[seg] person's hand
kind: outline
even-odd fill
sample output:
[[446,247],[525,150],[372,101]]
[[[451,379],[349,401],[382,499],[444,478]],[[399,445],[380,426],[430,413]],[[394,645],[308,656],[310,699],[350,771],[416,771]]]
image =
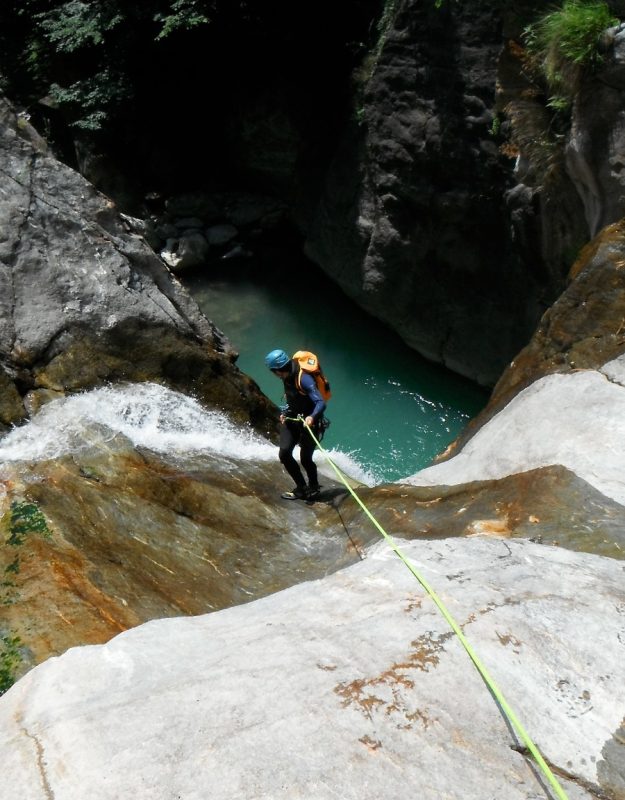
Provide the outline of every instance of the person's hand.
[[304,421],[305,423],[308,427],[312,427],[314,420],[312,416],[307,416]]
[[286,418],[284,414],[280,414],[279,419],[280,423],[283,424],[284,424]]

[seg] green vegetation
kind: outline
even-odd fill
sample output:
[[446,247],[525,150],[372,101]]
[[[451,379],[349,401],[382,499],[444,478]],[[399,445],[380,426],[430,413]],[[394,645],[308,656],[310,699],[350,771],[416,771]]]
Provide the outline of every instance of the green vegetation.
[[525,182],[535,186],[544,186],[552,181],[557,181],[564,165],[564,147],[571,124],[572,102],[584,79],[591,75],[601,64],[607,42],[601,41],[604,31],[620,23],[605,0],[561,0],[557,6],[545,6],[536,2],[524,3],[517,16],[517,24],[524,27],[521,41],[509,43],[510,54],[516,58],[521,74],[528,85],[505,107],[509,140],[503,146],[510,155],[523,155],[525,163]]
[[[361,103],[364,90],[375,69],[384,46],[389,31],[393,23],[398,3],[398,0],[384,0],[382,12],[375,26],[375,42],[368,47],[368,51],[362,63],[355,72],[356,103]],[[356,110],[358,125],[364,121],[364,112],[360,114]]]
[[9,537],[6,544],[17,546],[23,544],[25,536],[30,533],[38,533],[47,538],[51,538],[51,534],[44,516],[36,503],[25,501],[13,501],[9,513]]
[[19,650],[21,642],[18,636],[5,635],[0,637],[0,696],[6,692],[15,682],[15,675],[16,669],[21,662],[21,656]]
[[11,89],[33,91],[53,107],[63,108],[70,126],[93,131],[100,130],[134,98],[132,74],[137,68],[134,55],[146,50],[146,43],[160,42],[180,31],[188,31],[210,22],[210,13],[215,4],[206,0],[154,0],[141,4],[129,4],[119,0],[94,0],[88,3],[81,0],[22,0],[22,2],[7,2],[0,11],[0,67]]
[[156,40],[164,39],[172,33],[179,30],[190,30],[198,26],[210,23],[210,18],[198,8],[197,0],[172,0],[170,7],[170,13],[155,13],[154,18],[161,26],[161,31],[155,36]]
[[549,102],[551,107],[560,110],[566,106],[576,91],[581,73],[595,69],[602,61],[599,45],[600,36],[608,28],[618,24],[619,20],[611,13],[607,3],[595,0],[565,0],[560,8],[549,12],[525,29],[525,39],[530,55],[537,61],[548,88],[553,94]]
[[354,117],[359,127],[366,123],[366,113],[364,105],[364,94],[368,83],[376,68],[390,29],[394,21],[398,5],[398,0],[384,0],[382,11],[375,25],[375,40],[367,45],[361,44],[366,53],[359,66],[353,72],[354,90]]
[[[5,544],[15,548],[19,548],[23,545],[28,534],[36,533],[46,538],[51,538],[51,532],[47,524],[45,517],[36,503],[23,500],[15,500],[0,521],[0,530],[6,534]],[[12,577],[20,573],[20,553],[19,549],[13,559],[4,569],[4,579],[0,581],[0,605],[12,605],[20,597]]]
[[500,134],[502,121],[500,115],[496,114],[493,119],[489,132],[493,137],[497,137]]
[[383,11],[381,16],[377,23],[376,28],[378,35],[378,40],[374,51],[376,61],[382,49],[390,28],[393,22],[395,16],[397,5],[397,0],[385,0]]
[[[310,120],[329,140],[332,128],[321,117],[336,125],[346,103],[346,87],[352,74],[376,40],[375,21],[381,16],[385,0],[343,0],[338,5],[327,0],[303,6],[284,0],[149,0],[137,4],[118,0],[4,0],[0,5],[0,88],[29,122],[44,135],[56,157],[81,171],[128,210],[140,214],[143,195],[154,190],[172,192],[197,180],[215,185],[232,179],[229,159],[235,160],[248,144],[237,132],[243,109],[286,104],[290,121],[304,130]],[[323,116],[311,111],[324,107]]]
[[[70,0],[54,8],[34,14],[35,26],[39,28],[40,35],[57,48],[58,52],[71,53],[83,47],[102,44],[107,33],[121,23],[123,18],[113,7],[96,4],[88,4],[79,0]],[[33,6],[31,2],[26,6]],[[26,8],[23,13],[28,13]]]

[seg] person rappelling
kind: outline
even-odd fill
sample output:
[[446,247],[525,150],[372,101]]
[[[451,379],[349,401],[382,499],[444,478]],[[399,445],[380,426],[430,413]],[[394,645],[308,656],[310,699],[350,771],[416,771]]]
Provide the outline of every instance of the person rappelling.
[[[285,405],[281,407],[280,422],[279,459],[295,484],[294,488],[281,494],[282,499],[297,500],[295,499],[312,500],[318,497],[320,492],[317,469],[313,457],[316,446],[315,439],[308,434],[307,425],[319,441],[322,437],[328,422],[323,418],[327,400],[330,396],[330,388],[314,354],[306,351],[298,351],[291,359],[284,350],[274,349],[265,358],[265,365],[284,383]],[[300,462],[308,478],[308,485],[299,466],[293,455],[295,445],[300,446]]]

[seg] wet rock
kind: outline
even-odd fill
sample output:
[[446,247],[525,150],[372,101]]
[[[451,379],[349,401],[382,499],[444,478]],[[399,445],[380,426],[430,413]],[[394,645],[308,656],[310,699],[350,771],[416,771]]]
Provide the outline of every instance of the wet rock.
[[360,534],[347,535],[333,506],[320,503],[313,506],[279,500],[279,493],[290,486],[272,445],[264,444],[265,458],[258,460],[207,452],[161,456],[144,448],[137,450],[126,437],[100,424],[75,436],[74,453],[30,464],[3,462],[0,507],[0,595],[3,610],[0,633],[18,637],[21,646],[17,676],[47,658],[80,644],[105,642],[119,632],[154,618],[198,614],[239,604],[332,571],[359,558]]
[[29,417],[34,416],[46,403],[64,396],[62,392],[49,389],[39,389],[28,392],[25,396],[23,400],[25,408]]
[[622,221],[607,227],[584,248],[571,270],[569,286],[544,315],[535,333],[528,343],[515,357],[503,373],[496,385],[487,406],[469,425],[445,457],[457,452],[471,436],[507,405],[516,395],[541,377],[556,373],[571,373],[581,369],[604,370],[607,364],[621,356],[625,349],[625,288],[622,278],[622,266],[625,262],[625,226]]
[[625,129],[622,112],[625,88],[625,26],[610,30],[611,44],[603,55],[603,64],[595,73],[582,82],[573,107],[571,130],[566,143],[566,167],[583,202],[590,235],[594,236],[604,227],[619,220],[625,212],[625,148],[623,144]]
[[16,387],[13,379],[2,369],[0,369],[0,425],[5,426],[18,423],[25,416],[25,408],[24,403]]

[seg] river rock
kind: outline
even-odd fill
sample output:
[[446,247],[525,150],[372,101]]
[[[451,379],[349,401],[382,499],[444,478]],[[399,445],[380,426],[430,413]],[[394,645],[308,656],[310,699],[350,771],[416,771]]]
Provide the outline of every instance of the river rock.
[[204,264],[208,256],[210,247],[204,235],[198,230],[187,230],[177,239],[168,240],[166,249],[161,252],[161,257],[172,270],[177,273]]
[[[485,470],[483,479],[473,480],[474,474],[464,475],[460,469],[455,477],[445,472],[441,477],[442,484],[430,485],[427,471],[399,483],[371,488],[359,487],[358,495],[382,526],[393,535],[409,539],[488,536],[503,538],[525,538],[536,542],[561,546],[572,550],[604,555],[621,560],[625,559],[625,506],[608,497],[570,469],[557,465],[551,465],[489,479]],[[347,496],[340,504],[341,520],[352,536],[361,537],[368,524],[365,512]]]
[[492,401],[499,404],[509,399],[522,388],[540,376],[556,372],[568,372],[580,369],[599,368],[625,351],[625,287],[620,273],[625,257],[625,222],[621,220],[601,231],[582,251],[571,269],[569,285],[545,315],[530,342],[513,360],[496,385]]
[[[0,737],[3,755],[2,800],[19,797],[25,800],[68,800],[88,794],[95,799],[170,797],[186,800],[217,794],[221,798],[403,798],[416,791],[423,800],[482,800],[486,797],[533,800],[555,796],[441,614],[408,569],[384,543],[369,550],[366,560],[320,580],[306,583],[249,604],[198,617],[153,621],[116,637],[106,645],[76,648],[34,669],[0,700]],[[625,749],[621,732],[625,714],[625,594],[622,562],[524,542],[480,539],[398,544],[444,603],[571,800],[625,797]]]
[[222,245],[226,244],[238,236],[238,232],[237,228],[229,224],[224,223],[217,225],[213,225],[206,230],[206,238],[210,245]]
[[[3,611],[0,635],[19,638],[19,658],[14,677],[75,645],[105,642],[118,632],[159,617],[201,613],[236,605],[330,572],[359,559],[378,535],[368,516],[335,477],[321,453],[317,455],[326,502],[309,506],[278,498],[291,483],[278,462],[276,447],[200,410],[190,399],[149,384],[98,390],[89,395],[48,402],[31,424],[17,430],[2,443],[2,489],[0,496],[0,596]],[[625,557],[625,508],[564,467],[543,467],[501,478],[445,486],[393,485],[357,488],[358,496],[383,527],[397,537],[434,540],[482,535],[506,539],[520,537],[620,559]],[[167,449],[149,447],[157,432]],[[24,453],[34,451],[39,458],[24,463]],[[110,407],[117,409],[111,423]]]

